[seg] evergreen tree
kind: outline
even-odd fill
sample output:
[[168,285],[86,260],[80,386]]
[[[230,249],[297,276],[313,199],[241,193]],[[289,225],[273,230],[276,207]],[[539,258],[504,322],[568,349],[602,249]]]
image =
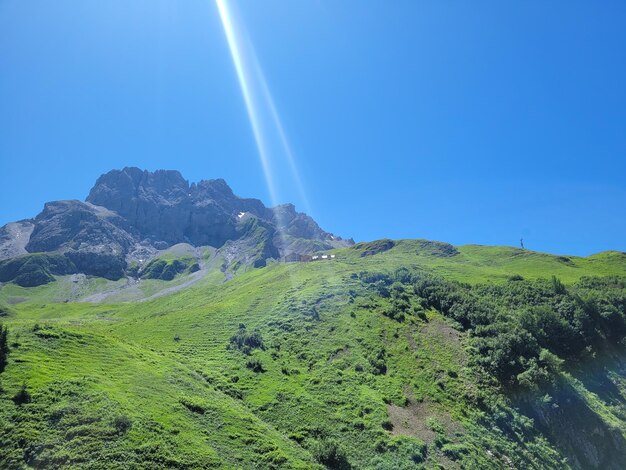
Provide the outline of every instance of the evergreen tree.
[[4,371],[7,363],[7,358],[9,353],[8,340],[8,329],[1,324],[0,325],[0,373]]

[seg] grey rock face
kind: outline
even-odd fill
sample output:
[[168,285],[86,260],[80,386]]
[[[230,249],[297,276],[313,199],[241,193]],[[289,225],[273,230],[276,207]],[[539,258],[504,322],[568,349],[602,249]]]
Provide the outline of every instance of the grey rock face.
[[298,213],[293,204],[278,205],[274,210],[273,218],[277,226],[283,230],[291,237],[331,242],[333,239],[332,234],[323,231],[311,217],[303,213]]
[[32,232],[34,228],[34,224],[32,220],[22,220],[24,221],[12,222],[0,228],[0,260],[27,254],[28,252],[25,248],[28,243]]
[[202,245],[220,246],[236,236],[236,222],[235,213],[245,208],[254,209],[258,216],[262,216],[265,209],[260,201],[244,200],[237,197],[223,180],[212,180],[190,185],[177,171],[166,171],[160,170],[153,173],[135,168],[126,168],[120,171],[114,170],[100,177],[90,192],[87,201],[116,212],[140,233],[141,237],[165,242],[169,245],[183,242],[187,242],[197,246]]
[[122,276],[127,268],[127,260],[143,260],[149,254],[179,243],[188,243],[194,246],[210,246],[218,248],[228,243],[237,259],[258,266],[264,266],[266,258],[276,258],[292,253],[302,253],[352,244],[321,229],[311,217],[296,211],[294,205],[288,204],[269,209],[260,200],[237,197],[223,179],[205,180],[190,185],[178,171],[162,170],[151,172],[133,168],[111,171],[101,176],[91,190],[85,202],[75,200],[46,203],[43,210],[35,219],[8,224],[0,229],[0,260],[37,252],[54,252],[65,255],[79,272],[116,279]]
[[25,248],[29,252],[48,252],[58,250],[64,251],[92,248],[118,255],[125,253],[135,242],[132,229],[125,220],[115,213],[100,207],[74,200],[75,201],[59,201],[46,203],[43,210],[34,220],[34,227],[28,243]]
[[88,195],[87,202],[104,207],[117,213],[123,218],[145,238],[164,241],[172,244],[183,240],[184,227],[187,223],[190,205],[188,184],[177,171],[157,171],[153,173],[133,168],[126,168],[122,170],[114,170],[100,177]]
[[107,209],[78,201],[57,201],[45,204],[44,210],[33,220],[34,226],[28,244],[24,247],[29,253],[44,252],[57,252],[65,254],[80,272],[112,279],[120,279],[126,267],[125,256],[129,249],[138,243],[134,231],[122,217]]
[[291,237],[325,241],[334,246],[333,242],[342,240],[322,230],[312,218],[296,211],[294,206],[290,204],[279,206],[273,210],[265,207],[258,199],[246,199],[237,197],[223,179],[205,180],[189,185],[179,172],[159,170],[153,173],[135,168],[126,168],[122,170],[114,170],[100,177],[90,192],[87,201],[93,204],[105,207],[119,214],[143,237],[172,244],[187,242],[196,246],[205,245],[220,247],[227,241],[238,238],[237,222],[240,214],[247,213],[285,230]]

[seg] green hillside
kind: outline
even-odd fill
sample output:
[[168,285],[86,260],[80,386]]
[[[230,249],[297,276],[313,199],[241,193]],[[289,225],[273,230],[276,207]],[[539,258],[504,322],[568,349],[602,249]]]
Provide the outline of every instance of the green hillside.
[[461,246],[422,240],[382,240],[333,251],[337,258],[312,262],[272,263],[262,268],[231,272],[220,262],[207,262],[207,275],[175,293],[148,299],[171,282],[182,284],[192,261],[189,257],[169,282],[158,274],[177,260],[171,256],[153,267],[145,302],[74,303],[115,282],[91,277],[83,283],[85,292],[71,296],[72,284],[65,275],[48,284],[28,289],[8,282],[0,287],[0,321],[6,334],[6,347],[0,348],[0,468],[331,468],[335,469],[492,468],[623,468],[626,456],[626,253],[608,252],[584,258],[552,255],[505,247]]

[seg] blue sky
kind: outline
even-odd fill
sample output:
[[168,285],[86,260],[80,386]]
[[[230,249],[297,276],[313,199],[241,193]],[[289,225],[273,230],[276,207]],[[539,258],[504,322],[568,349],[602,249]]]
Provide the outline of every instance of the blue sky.
[[[312,214],[326,230],[359,240],[382,238],[427,238],[455,243],[517,245],[523,236],[528,249],[582,255],[609,249],[626,250],[626,3],[622,1],[375,1],[371,0],[249,1],[236,1],[237,26],[250,39],[294,154]],[[224,177],[239,195],[271,202],[245,106],[216,6],[213,1],[41,1],[5,0],[0,3],[0,223],[35,216],[49,199],[83,199],[97,177],[110,169],[133,165],[148,169],[179,169],[189,181]],[[278,200],[307,206],[281,155],[274,156]]]

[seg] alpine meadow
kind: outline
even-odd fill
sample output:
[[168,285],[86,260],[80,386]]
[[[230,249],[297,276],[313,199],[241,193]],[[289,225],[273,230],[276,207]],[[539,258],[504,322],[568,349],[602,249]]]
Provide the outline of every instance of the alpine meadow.
[[0,0],[0,470],[625,470],[626,465],[626,3],[620,0],[531,2],[391,0],[147,0],[95,2]]
[[[449,244],[424,240],[382,240],[357,244],[322,231],[312,219],[288,206],[269,212],[259,200],[237,198],[221,179],[189,185],[177,172],[149,172],[128,168],[103,175],[93,188],[87,201],[50,202],[36,218],[4,226],[2,251],[13,255],[0,263],[2,286],[0,464],[1,468],[508,468],[619,468],[626,459],[626,338],[626,253],[610,251],[587,257],[562,257],[515,248]],[[182,215],[182,223],[158,223]],[[148,241],[151,234],[172,243]],[[212,220],[211,231],[196,229]]]

